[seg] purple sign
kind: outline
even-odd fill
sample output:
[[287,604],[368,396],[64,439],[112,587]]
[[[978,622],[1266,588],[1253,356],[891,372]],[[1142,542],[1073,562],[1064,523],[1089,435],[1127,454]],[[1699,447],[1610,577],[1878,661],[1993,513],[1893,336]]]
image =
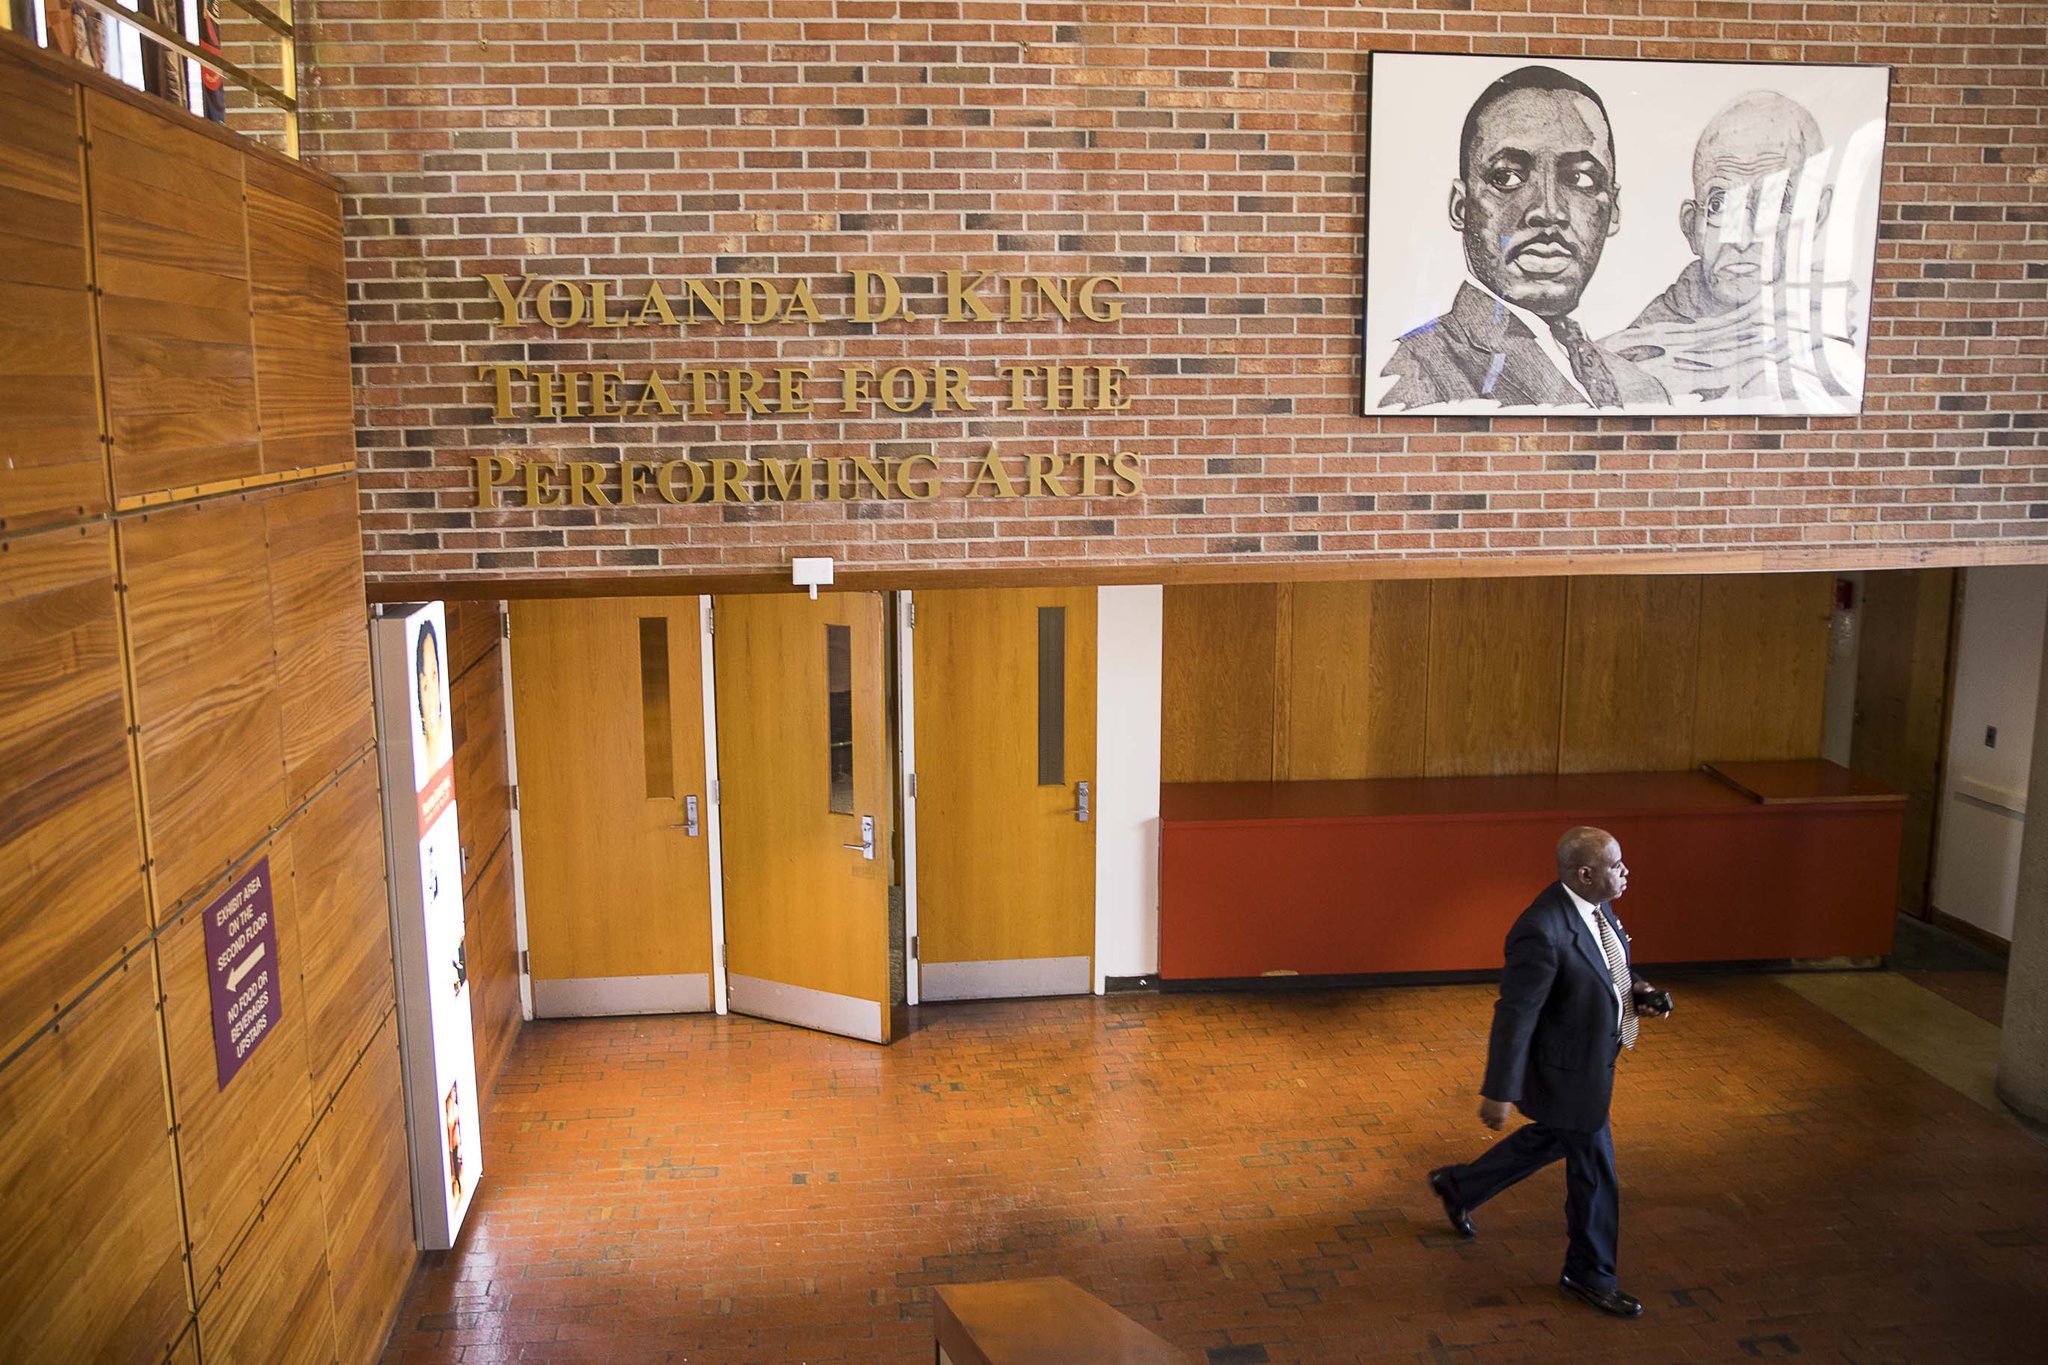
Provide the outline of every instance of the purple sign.
[[219,1085],[224,1090],[251,1053],[275,1027],[281,1017],[277,941],[267,856],[205,908],[203,923],[208,966]]

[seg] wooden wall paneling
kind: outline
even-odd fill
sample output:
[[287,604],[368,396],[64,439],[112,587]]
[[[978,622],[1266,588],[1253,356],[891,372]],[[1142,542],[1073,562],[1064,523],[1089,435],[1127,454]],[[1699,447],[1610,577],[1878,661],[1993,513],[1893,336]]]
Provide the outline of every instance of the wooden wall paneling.
[[523,1022],[520,996],[511,849],[509,841],[500,844],[482,867],[475,885],[464,892],[466,948],[479,1087],[488,1096],[511,1051]]
[[1710,575],[1702,577],[1693,757],[1698,762],[1820,757],[1827,671],[1827,634],[1833,578],[1830,574]]
[[411,1218],[409,1154],[395,1011],[387,1011],[370,1044],[318,1126],[315,1143],[324,1213],[325,1247],[332,1300],[336,1359],[344,1365],[364,1365],[377,1359],[405,1293],[416,1258]]
[[318,1161],[307,1156],[292,1163],[245,1240],[227,1264],[216,1290],[201,1302],[198,1315],[200,1353],[204,1360],[289,1365],[334,1361],[337,1347]]
[[259,500],[240,497],[120,521],[117,530],[139,724],[144,806],[160,916],[202,891],[281,820],[287,807],[280,704],[275,678],[271,597],[265,538],[265,510]]
[[277,685],[288,804],[296,804],[374,741],[359,515],[354,478],[279,490],[262,503],[270,559],[271,605],[275,624]]
[[204,1308],[231,1251],[312,1126],[307,1037],[311,1019],[303,977],[291,838],[286,834],[268,844],[278,955],[275,987],[280,993],[277,1026],[249,1054],[224,1091],[219,1084],[201,906],[196,906],[163,930],[156,942],[164,998],[163,1018],[193,1271],[202,1311],[202,1348],[214,1354],[204,1338]]
[[377,768],[373,758],[358,762],[295,817],[289,827],[296,874],[293,898],[300,948],[301,1008],[307,1021],[306,1047],[314,1108],[324,1107],[394,1004],[394,983]]
[[1425,772],[1427,776],[1500,775],[1556,771],[1558,752],[1566,581],[1562,578],[1434,580],[1431,603]]
[[1423,772],[1430,600],[1428,581],[1308,582],[1292,585],[1291,637],[1282,646],[1290,660],[1287,688],[1280,707],[1286,713],[1287,775],[1293,780],[1336,780],[1415,776]]
[[89,517],[107,510],[106,473],[99,437],[98,373],[93,321],[76,87],[0,53],[0,123],[9,133],[0,146],[0,531],[11,534],[40,525]]
[[196,1317],[187,1319],[185,1331],[170,1353],[166,1365],[200,1365]]
[[494,648],[453,679],[450,688],[456,791],[465,892],[482,875],[484,864],[510,833],[510,792],[508,755],[505,732],[503,678],[499,655]]
[[500,603],[494,600],[451,600],[446,603],[448,670],[450,679],[457,678],[480,661],[486,652],[495,648],[502,637]]
[[0,1057],[115,962],[149,927],[121,660],[110,529],[102,524],[0,542]]
[[1683,770],[1692,766],[1692,718],[1694,713],[1699,635],[1700,582],[1696,576],[1599,576],[1569,580],[1559,763],[1562,772]]
[[1851,743],[1851,767],[1907,794],[1907,803],[1900,849],[1897,907],[1903,913],[1925,917],[1946,735],[1955,570],[1932,569],[1865,574]]
[[322,466],[354,460],[354,433],[340,198],[333,190],[293,171],[255,157],[245,162],[248,191],[248,222],[254,346],[264,469],[269,472]]
[[1163,598],[1162,780],[1166,782],[1265,781],[1274,777],[1277,595],[1274,584],[1168,587]]
[[164,1100],[154,983],[149,955],[144,952],[84,1000],[57,1030],[0,1070],[0,1244],[0,1360],[160,1362],[184,1328],[189,1311],[173,1154]]
[[95,271],[99,285],[103,372],[109,421],[114,494],[118,498],[256,475],[262,471],[251,324],[242,157],[233,147],[94,91],[85,92]]

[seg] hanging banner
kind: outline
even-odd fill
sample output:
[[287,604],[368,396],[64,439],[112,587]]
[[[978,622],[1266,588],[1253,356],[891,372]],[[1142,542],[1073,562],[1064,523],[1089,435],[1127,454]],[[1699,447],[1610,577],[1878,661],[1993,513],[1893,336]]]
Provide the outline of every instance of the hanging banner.
[[219,1089],[224,1090],[256,1047],[276,1028],[282,1013],[277,942],[267,855],[204,909],[202,922],[208,969]]
[[452,725],[447,681],[445,608],[439,602],[387,607],[371,626],[394,944],[397,956],[401,1036],[412,1159],[416,1235],[423,1250],[451,1248],[481,1173],[480,1116],[464,935],[458,814],[454,797]]

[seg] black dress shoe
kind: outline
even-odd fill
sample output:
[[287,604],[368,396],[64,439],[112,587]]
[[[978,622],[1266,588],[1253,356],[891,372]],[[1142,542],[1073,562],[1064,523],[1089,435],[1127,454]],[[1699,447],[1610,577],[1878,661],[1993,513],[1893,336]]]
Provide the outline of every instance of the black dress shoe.
[[1565,1292],[1610,1315],[1626,1318],[1633,1318],[1642,1315],[1644,1305],[1635,1298],[1617,1289],[1601,1290],[1573,1281],[1568,1275],[1560,1278],[1560,1286]]
[[1469,1211],[1459,1204],[1452,1193],[1446,1177],[1449,1167],[1432,1170],[1427,1177],[1432,1190],[1439,1198],[1450,1226],[1462,1237],[1470,1239],[1477,1235],[1469,1216]]

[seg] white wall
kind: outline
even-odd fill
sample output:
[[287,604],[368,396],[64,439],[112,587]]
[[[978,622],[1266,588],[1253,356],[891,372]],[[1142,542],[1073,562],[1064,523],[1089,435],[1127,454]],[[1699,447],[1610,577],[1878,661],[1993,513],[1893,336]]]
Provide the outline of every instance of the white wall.
[[[1975,568],[1967,571],[1953,685],[1952,715],[1932,900],[1938,910],[2009,941],[2012,931],[2018,864],[2048,602],[2048,566]],[[1998,730],[1995,747],[1985,744],[1987,726]]]
[[1107,977],[1151,976],[1158,967],[1158,870],[1163,632],[1163,589],[1158,585],[1101,587],[1098,591],[1096,823],[1096,931],[1095,988],[1100,993]]

